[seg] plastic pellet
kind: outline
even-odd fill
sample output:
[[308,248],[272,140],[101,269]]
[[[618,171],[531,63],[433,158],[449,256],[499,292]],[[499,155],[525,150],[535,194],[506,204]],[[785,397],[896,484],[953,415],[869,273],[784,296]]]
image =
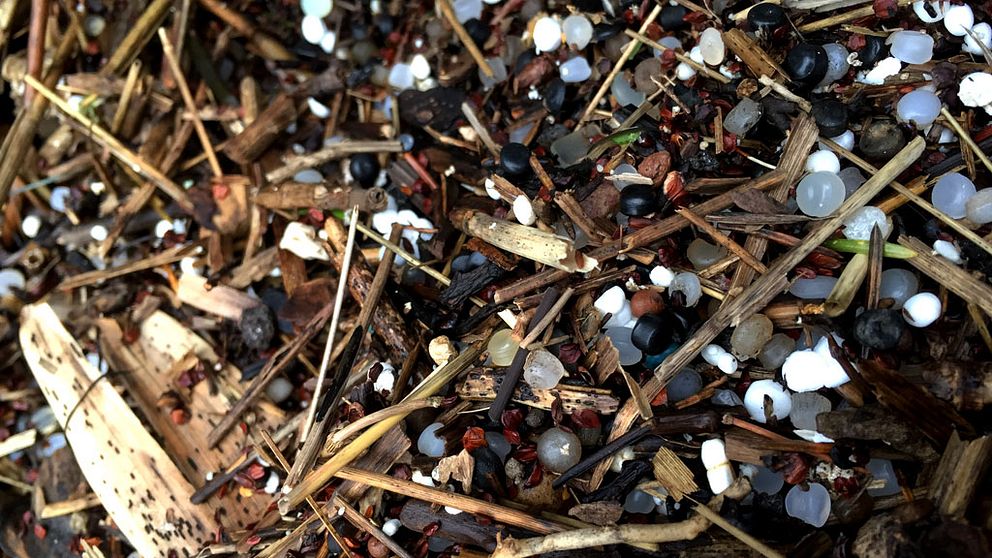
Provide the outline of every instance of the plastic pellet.
[[807,490],[798,485],[793,487],[787,494],[785,500],[786,513],[791,516],[801,520],[817,528],[822,527],[826,522],[831,510],[831,501],[828,491],[821,485],[817,483],[810,483]]
[[938,180],[931,193],[931,201],[936,208],[954,219],[959,219],[967,216],[966,205],[968,200],[976,194],[976,188],[973,182],[962,174],[954,172],[946,174]]
[[810,173],[801,180],[797,187],[796,198],[799,208],[804,213],[812,217],[827,217],[836,211],[843,203],[846,197],[846,190],[843,183],[835,172],[820,172]]
[[[790,393],[780,384],[772,380],[765,379],[752,382],[748,388],[743,398],[744,406],[753,420],[760,423],[766,423],[768,418],[783,420],[789,416],[792,406]],[[766,407],[766,398],[771,401],[770,406]],[[766,408],[768,413],[766,418]]]

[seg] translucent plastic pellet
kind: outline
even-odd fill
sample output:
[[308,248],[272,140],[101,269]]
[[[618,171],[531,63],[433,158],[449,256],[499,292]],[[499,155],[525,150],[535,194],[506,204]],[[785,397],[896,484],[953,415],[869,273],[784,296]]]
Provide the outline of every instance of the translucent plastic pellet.
[[763,112],[762,105],[748,98],[744,98],[728,113],[724,119],[724,130],[730,133],[738,135],[744,135],[751,129],[760,122]]
[[843,233],[846,238],[860,240],[869,240],[873,227],[877,225],[884,240],[891,231],[891,227],[884,212],[879,208],[872,206],[865,206],[854,211],[848,218],[843,221],[844,226]]
[[644,514],[653,512],[655,508],[656,504],[654,497],[647,493],[637,489],[634,489],[629,492],[625,499],[624,506],[624,510],[629,513],[639,513]]
[[793,487],[787,494],[785,500],[786,513],[791,516],[801,520],[817,528],[822,527],[826,522],[831,509],[831,501],[828,491],[821,485],[817,483],[809,483],[809,489],[805,490],[799,485]]
[[971,6],[965,4],[961,5],[953,5],[945,11],[943,22],[946,29],[951,35],[962,37],[967,35],[969,30],[974,26],[975,18]]
[[724,247],[715,245],[700,238],[697,238],[691,242],[687,249],[687,257],[696,269],[703,269],[719,261],[727,256],[727,251]]
[[771,320],[762,314],[754,314],[743,321],[735,328],[731,336],[731,352],[739,359],[743,360],[755,357],[772,337],[773,327]]
[[840,162],[836,154],[829,150],[818,150],[808,156],[805,165],[806,171],[810,173],[823,172],[827,172],[835,174],[839,173],[840,169]]
[[524,365],[523,377],[529,386],[535,389],[549,389],[554,388],[565,374],[565,370],[560,360],[547,350],[541,349],[530,352],[527,356]]
[[984,188],[969,198],[966,204],[966,215],[969,220],[980,225],[992,222],[992,188]]
[[511,446],[503,434],[496,432],[486,432],[485,437],[489,448],[499,457],[501,461],[505,461],[507,457],[512,450]]
[[666,389],[669,403],[675,403],[686,399],[698,393],[703,388],[703,380],[699,373],[691,367],[685,367],[677,374],[672,379],[667,385]]
[[827,55],[828,60],[827,73],[818,85],[818,87],[824,87],[835,82],[845,76],[849,69],[850,65],[847,59],[849,52],[843,45],[836,43],[828,43],[821,46]]
[[326,17],[331,11],[333,7],[333,3],[332,0],[301,0],[300,4],[301,10],[305,15],[320,18]]
[[590,145],[588,139],[582,130],[577,130],[559,138],[552,143],[550,147],[551,152],[556,156],[563,167],[567,167],[575,164],[581,160],[587,153]]
[[972,54],[983,56],[983,47],[988,48],[992,48],[992,27],[988,23],[982,22],[971,27],[971,33],[964,36],[964,43],[962,46],[962,51]]
[[645,94],[634,89],[627,80],[622,73],[615,78],[611,84],[611,93],[617,101],[620,106],[627,106],[631,105],[638,106],[643,103],[646,98]]
[[955,219],[966,217],[966,205],[969,198],[976,194],[976,188],[973,182],[962,174],[954,172],[944,175],[933,188],[931,195],[932,202],[935,207]]
[[792,396],[792,408],[789,417],[795,429],[817,430],[816,416],[821,413],[829,412],[832,408],[830,401],[825,397],[815,392],[807,392],[803,393],[797,393]]
[[292,393],[294,386],[290,381],[283,377],[279,376],[272,380],[266,388],[266,393],[271,400],[275,403],[278,404],[288,399]]
[[880,487],[868,488],[868,493],[873,497],[893,496],[901,492],[896,473],[890,460],[884,459],[871,459],[866,466],[866,467],[873,477],[869,487],[877,483],[882,484]]
[[581,458],[582,448],[579,438],[574,434],[558,428],[551,428],[543,433],[539,438],[537,444],[537,451],[538,459],[544,467],[553,472],[562,473],[579,462]]
[[909,270],[894,268],[883,271],[880,282],[879,295],[882,299],[888,298],[894,301],[893,308],[898,310],[902,308],[904,302],[919,291],[919,283],[915,274]]
[[487,346],[493,365],[502,367],[510,365],[519,347],[518,343],[512,338],[512,331],[509,329],[503,329],[493,334],[489,341]]
[[765,467],[757,466],[755,469],[754,475],[750,477],[753,489],[758,492],[766,494],[776,494],[781,490],[784,485],[784,476],[781,472],[777,472]]
[[579,15],[571,15],[564,19],[562,25],[562,29],[565,35],[566,43],[580,50],[584,49],[590,41],[593,35],[593,27],[591,23],[585,16]]
[[925,128],[934,122],[940,113],[942,103],[935,93],[925,89],[917,89],[899,98],[897,105],[897,115],[900,121],[914,124],[919,129]]
[[507,79],[507,69],[505,64],[501,58],[497,57],[492,57],[486,59],[493,72],[493,76],[488,76],[484,74],[480,67],[478,71],[479,78],[482,85],[485,90],[491,89],[496,85],[503,82]]
[[805,214],[812,217],[826,217],[834,213],[843,203],[846,197],[846,190],[842,181],[836,174],[829,172],[814,172],[803,178],[797,187],[796,198],[799,209]]
[[795,349],[796,345],[795,341],[787,335],[782,333],[776,333],[771,337],[758,354],[758,358],[763,368],[770,370],[775,370],[781,367],[785,360]]
[[631,338],[632,329],[625,327],[608,327],[605,333],[610,339],[614,346],[618,351],[620,364],[624,366],[629,366],[639,363],[643,356],[642,351],[633,345]]
[[723,62],[726,53],[726,49],[721,32],[717,29],[712,27],[703,31],[700,36],[699,46],[701,55],[706,63],[712,66],[716,66]]
[[401,90],[412,88],[414,84],[414,76],[408,64],[397,63],[389,70],[388,82],[391,86]]
[[463,24],[471,19],[480,19],[482,14],[483,5],[481,0],[453,0],[452,5],[457,20]]
[[324,177],[320,172],[314,169],[303,169],[295,174],[293,180],[297,182],[312,184],[318,184],[324,181]]
[[421,453],[430,457],[440,457],[444,456],[445,450],[445,444],[444,440],[436,435],[437,430],[443,427],[443,423],[432,423],[425,428],[421,433],[418,439],[417,445],[418,449]]
[[916,31],[907,31],[898,31],[890,35],[887,41],[890,45],[890,54],[897,59],[905,63],[912,64],[923,64],[930,61],[933,56],[934,39],[929,35],[925,33]]
[[314,44],[318,44],[323,37],[327,30],[327,29],[322,19],[318,17],[307,15],[301,20],[301,33],[304,39],[309,43]]
[[576,56],[559,65],[559,73],[562,80],[567,83],[577,83],[587,80],[591,75],[592,71],[585,57],[581,56]]
[[822,276],[818,276],[811,279],[801,278],[796,280],[789,289],[790,293],[799,298],[806,299],[825,299],[833,289],[838,279],[836,277]]
[[854,192],[862,185],[866,182],[866,178],[857,167],[851,167],[843,168],[837,176],[841,179],[845,188],[846,196],[850,196]]

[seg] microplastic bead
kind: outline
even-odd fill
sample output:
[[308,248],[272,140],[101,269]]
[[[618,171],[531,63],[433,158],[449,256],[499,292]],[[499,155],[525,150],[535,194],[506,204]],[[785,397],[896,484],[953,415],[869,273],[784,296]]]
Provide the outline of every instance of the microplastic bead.
[[809,174],[801,180],[797,187],[796,198],[799,208],[803,213],[812,217],[826,217],[834,213],[844,203],[846,192],[843,183],[836,173],[819,171]]
[[703,31],[700,36],[699,46],[704,62],[709,65],[716,66],[723,62],[726,52],[726,48],[720,31],[714,27],[710,27]]
[[840,163],[836,154],[828,150],[818,150],[808,156],[805,165],[806,171],[810,173],[823,172],[827,172],[835,174],[839,173],[840,169]]
[[831,510],[831,501],[828,491],[821,485],[817,483],[808,483],[808,491],[799,485],[794,486],[787,494],[785,500],[786,513],[791,516],[801,520],[817,528],[822,527],[826,522]]
[[833,289],[837,281],[837,277],[823,276],[819,276],[812,278],[801,278],[796,280],[790,287],[789,292],[798,298],[807,299],[825,299]]
[[946,12],[950,5],[950,2],[946,0],[918,0],[913,3],[913,10],[922,22],[927,23],[933,23],[941,21],[944,17]]
[[898,31],[889,36],[887,41],[891,46],[890,51],[892,56],[905,63],[910,64],[923,64],[930,61],[933,56],[934,39],[929,35],[925,33],[916,31]]
[[539,52],[548,52],[556,50],[561,44],[561,27],[556,19],[549,17],[543,17],[536,22],[534,27],[533,36],[535,48]]
[[444,426],[442,423],[433,423],[424,428],[418,439],[417,446],[419,452],[430,457],[440,457],[444,456],[445,450],[445,441],[436,435],[436,431]]
[[892,307],[897,310],[902,308],[905,301],[918,292],[919,284],[916,275],[905,269],[894,268],[882,271],[879,289],[879,296],[883,299],[892,299],[894,302]]
[[518,343],[512,338],[512,330],[508,329],[501,329],[491,336],[487,346],[491,360],[494,366],[509,366],[511,363],[519,347]]
[[763,367],[769,370],[775,370],[780,368],[790,354],[795,350],[796,342],[786,334],[782,333],[776,333],[771,338],[762,348],[758,356],[759,361]]
[[690,243],[687,250],[686,256],[696,269],[703,269],[719,261],[727,256],[727,252],[726,248],[712,244],[698,237]]
[[873,227],[877,225],[884,240],[891,231],[891,227],[884,212],[879,208],[872,206],[864,206],[851,213],[851,215],[843,221],[845,227],[843,233],[846,238],[860,240],[869,240]]
[[799,429],[816,430],[817,426],[816,421],[817,414],[828,412],[832,409],[832,404],[827,398],[815,392],[806,392],[804,393],[797,393],[792,396],[792,407],[789,418],[795,428]]
[[567,44],[573,46],[578,50],[582,50],[586,48],[593,36],[593,27],[590,21],[584,15],[570,15],[562,22],[562,27]]
[[528,353],[524,365],[523,376],[528,385],[535,389],[549,389],[554,388],[565,374],[565,370],[560,360],[547,350],[539,349]]
[[962,174],[956,172],[947,174],[940,178],[932,190],[931,199],[934,206],[952,218],[959,219],[966,216],[966,205],[969,198],[976,194],[976,188],[973,182]]
[[992,222],[992,188],[985,188],[978,191],[966,201],[966,215],[969,220],[976,224],[980,225]]
[[731,335],[731,350],[734,356],[742,360],[755,357],[772,337],[773,327],[771,320],[762,314],[755,314],[740,322]]
[[943,22],[945,27],[950,34],[959,37],[967,35],[967,31],[973,27],[974,23],[974,14],[972,8],[967,4],[957,5],[952,6],[944,12]]
[[897,105],[897,115],[900,121],[911,123],[919,129],[925,128],[934,122],[940,113],[942,103],[935,93],[924,89],[917,89],[899,98]]
[[965,52],[981,56],[984,52],[982,47],[988,48],[992,48],[992,27],[988,23],[982,22],[971,28],[971,33],[964,36],[964,42],[961,49]]
[[582,451],[581,440],[574,434],[558,428],[551,428],[543,433],[538,439],[537,446],[537,452],[538,458],[544,467],[553,472],[560,473],[564,472],[579,462]]
[[902,310],[903,316],[910,325],[919,328],[927,327],[936,321],[940,316],[942,306],[939,298],[934,294],[927,292],[920,292],[909,298],[904,304]]
[[781,384],[769,379],[752,381],[743,398],[745,408],[753,420],[760,423],[766,423],[765,408],[765,397],[771,398],[771,416],[779,420],[784,420],[789,414],[792,408],[791,395]]
[[587,80],[591,76],[592,71],[585,57],[581,56],[576,56],[561,64],[559,68],[560,77],[566,83],[577,83]]

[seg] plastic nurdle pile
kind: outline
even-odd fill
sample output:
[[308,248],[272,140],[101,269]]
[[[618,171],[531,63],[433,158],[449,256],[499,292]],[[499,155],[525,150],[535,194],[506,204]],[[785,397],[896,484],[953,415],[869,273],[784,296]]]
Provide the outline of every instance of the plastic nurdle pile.
[[13,0],[1,3],[0,229],[0,555],[12,557],[302,557],[753,556],[987,556],[992,554],[992,440],[987,406],[992,400],[992,3],[935,0],[661,0],[282,1],[146,0],[128,2]]

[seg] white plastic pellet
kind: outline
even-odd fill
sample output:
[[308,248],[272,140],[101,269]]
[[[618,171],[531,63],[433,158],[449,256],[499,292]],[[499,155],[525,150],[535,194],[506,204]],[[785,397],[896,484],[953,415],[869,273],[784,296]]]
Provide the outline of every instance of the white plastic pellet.
[[632,343],[632,327],[608,327],[605,332],[618,352],[618,358],[621,365],[626,366],[631,366],[640,362],[643,357],[643,352]]
[[726,248],[709,242],[701,238],[695,238],[689,245],[686,252],[686,256],[696,269],[704,269],[726,257],[728,252]]
[[417,445],[418,449],[421,453],[430,457],[440,457],[444,456],[445,450],[445,441],[436,435],[437,430],[445,426],[441,423],[433,423],[424,428],[418,439]]
[[403,90],[411,88],[414,86],[414,76],[409,65],[407,64],[397,63],[389,70],[388,81],[389,85],[397,89]]
[[691,307],[696,305],[701,297],[702,291],[700,280],[694,273],[688,272],[682,272],[675,275],[669,288],[673,292],[681,292],[685,297],[685,302],[686,306]]
[[394,536],[402,525],[401,520],[393,518],[388,520],[383,523],[382,530],[386,535],[390,536]]
[[319,44],[327,30],[322,18],[310,15],[305,15],[301,23],[301,32],[304,39],[311,44]]
[[605,324],[606,327],[620,327],[626,324],[632,317],[629,302],[626,297],[626,293],[621,286],[614,286],[607,290],[594,301],[594,307],[603,315],[612,314],[611,318]]
[[331,112],[329,108],[325,105],[312,97],[308,97],[307,101],[309,110],[315,117],[322,119],[329,117]]
[[530,199],[525,195],[519,195],[514,201],[512,205],[514,215],[521,224],[528,226],[533,225],[536,221],[536,216]]
[[782,375],[789,389],[796,392],[808,392],[817,390],[823,387],[836,387],[850,381],[839,363],[829,355],[829,347],[825,338],[821,339],[826,349],[826,356],[822,350],[810,349],[794,351],[785,361],[782,366]]
[[[335,47],[337,43],[337,34],[332,30],[327,30],[321,39],[319,43],[320,48],[327,54],[331,54],[335,51]],[[347,51],[345,51],[344,59],[347,60]]]
[[411,58],[410,65],[410,69],[415,79],[422,80],[427,79],[431,74],[431,69],[428,61],[423,54],[418,53]]
[[888,77],[894,76],[900,72],[902,67],[902,62],[894,56],[890,56],[876,63],[874,67],[867,71],[859,73],[857,77],[858,82],[870,85],[882,85]]
[[591,77],[592,71],[587,60],[584,56],[576,56],[561,64],[559,68],[559,73],[563,82],[570,83],[576,83],[586,81]]
[[943,240],[936,240],[933,245],[933,251],[935,255],[939,255],[955,264],[959,264],[963,263],[960,250],[954,243]]
[[913,3],[913,10],[922,22],[927,23],[933,23],[938,22],[943,19],[946,11],[950,7],[950,2],[946,0],[919,0]]
[[537,52],[549,52],[558,49],[561,44],[561,37],[562,31],[561,26],[557,20],[551,17],[546,16],[538,20],[535,24],[533,34],[534,44]]
[[67,202],[71,196],[71,189],[64,186],[59,186],[52,189],[49,199],[49,206],[55,211],[65,213],[67,206]]
[[828,43],[821,46],[827,55],[828,62],[827,71],[824,77],[817,86],[824,87],[833,83],[846,75],[850,67],[848,60],[849,52],[846,47],[838,43]]
[[481,0],[453,0],[452,7],[455,13],[456,18],[461,24],[472,19],[477,19],[481,18],[483,7]]
[[389,392],[393,390],[396,379],[396,375],[395,368],[388,363],[382,363],[382,368],[372,387],[377,393],[385,391]]
[[982,47],[988,48],[992,48],[992,27],[987,23],[983,22],[975,25],[971,28],[971,33],[964,36],[964,42],[962,46],[962,51],[982,57],[984,53]]
[[333,3],[332,0],[301,0],[300,5],[302,12],[307,16],[311,16],[319,18],[323,18],[329,15],[333,7]]
[[815,152],[809,155],[806,161],[805,167],[807,172],[811,173],[822,172],[827,172],[835,174],[839,173],[840,169],[839,157],[831,151],[824,149]]
[[978,191],[967,200],[966,205],[966,215],[968,219],[976,224],[981,225],[992,222],[992,188],[985,188]]
[[745,408],[753,420],[760,423],[766,423],[765,404],[766,397],[771,400],[770,416],[778,420],[783,420],[788,417],[792,407],[791,395],[781,384],[769,379],[765,379],[752,382],[745,393],[743,400]]
[[684,62],[680,62],[676,68],[676,77],[681,81],[687,81],[691,79],[696,75],[696,71],[693,67],[688,64]]
[[975,107],[985,107],[992,102],[992,74],[981,72],[974,72],[963,77],[960,82],[958,92],[959,98],[964,106]]
[[920,292],[909,298],[903,305],[902,312],[904,319],[912,326],[920,328],[926,327],[932,324],[940,317],[942,306],[939,298],[934,294],[927,292]]
[[827,217],[836,211],[843,203],[846,197],[846,190],[842,181],[835,172],[827,172],[821,171],[809,174],[801,180],[797,187],[796,198],[799,209],[805,214],[812,217]]
[[616,76],[611,84],[611,93],[614,97],[620,106],[626,106],[630,105],[639,106],[646,98],[645,94],[634,89],[622,73]]
[[846,238],[858,240],[870,240],[872,229],[877,225],[884,240],[891,233],[892,227],[883,210],[873,206],[863,206],[853,212],[848,218],[843,221],[845,227],[843,233]]
[[524,366],[523,376],[528,385],[536,389],[549,389],[554,388],[565,374],[565,370],[559,359],[547,350],[540,349],[528,353]]
[[624,511],[631,513],[638,513],[643,514],[652,512],[655,508],[655,502],[654,497],[647,493],[637,489],[634,489],[629,492],[625,499],[624,506]]
[[718,494],[724,491],[733,483],[734,473],[726,455],[726,446],[722,439],[710,439],[703,442],[700,449],[700,458],[707,472],[707,477],[712,493]]
[[294,386],[289,380],[281,376],[278,376],[272,380],[266,388],[266,393],[271,400],[277,404],[281,403],[287,399],[292,393]]
[[90,235],[92,239],[98,242],[102,242],[104,240],[108,237],[109,233],[108,229],[102,225],[94,225],[90,230]]
[[316,231],[314,227],[298,222],[292,222],[287,225],[279,244],[280,249],[287,250],[304,259],[329,261],[329,257],[321,242],[317,242]]
[[967,35],[967,31],[971,29],[974,25],[974,14],[972,8],[966,3],[961,5],[955,5],[946,10],[944,15],[943,22],[945,27],[950,34],[959,37]]
[[721,33],[718,29],[711,27],[703,31],[700,36],[699,45],[700,53],[705,63],[712,66],[716,66],[722,63],[725,57],[726,49]]
[[19,270],[10,268],[5,269],[0,269],[0,297],[12,294],[14,289],[23,290],[27,284],[24,276]]
[[[839,135],[831,138],[829,138],[841,147],[848,150],[853,150],[855,143],[855,135],[851,130],[847,130]],[[821,150],[831,149],[821,142],[818,145]]]
[[42,220],[36,215],[30,214],[23,218],[21,222],[21,230],[26,237],[31,238],[35,238],[38,234],[42,226]]
[[673,280],[675,275],[669,268],[662,266],[655,266],[649,274],[649,279],[653,285],[664,287],[666,288],[670,286]]

